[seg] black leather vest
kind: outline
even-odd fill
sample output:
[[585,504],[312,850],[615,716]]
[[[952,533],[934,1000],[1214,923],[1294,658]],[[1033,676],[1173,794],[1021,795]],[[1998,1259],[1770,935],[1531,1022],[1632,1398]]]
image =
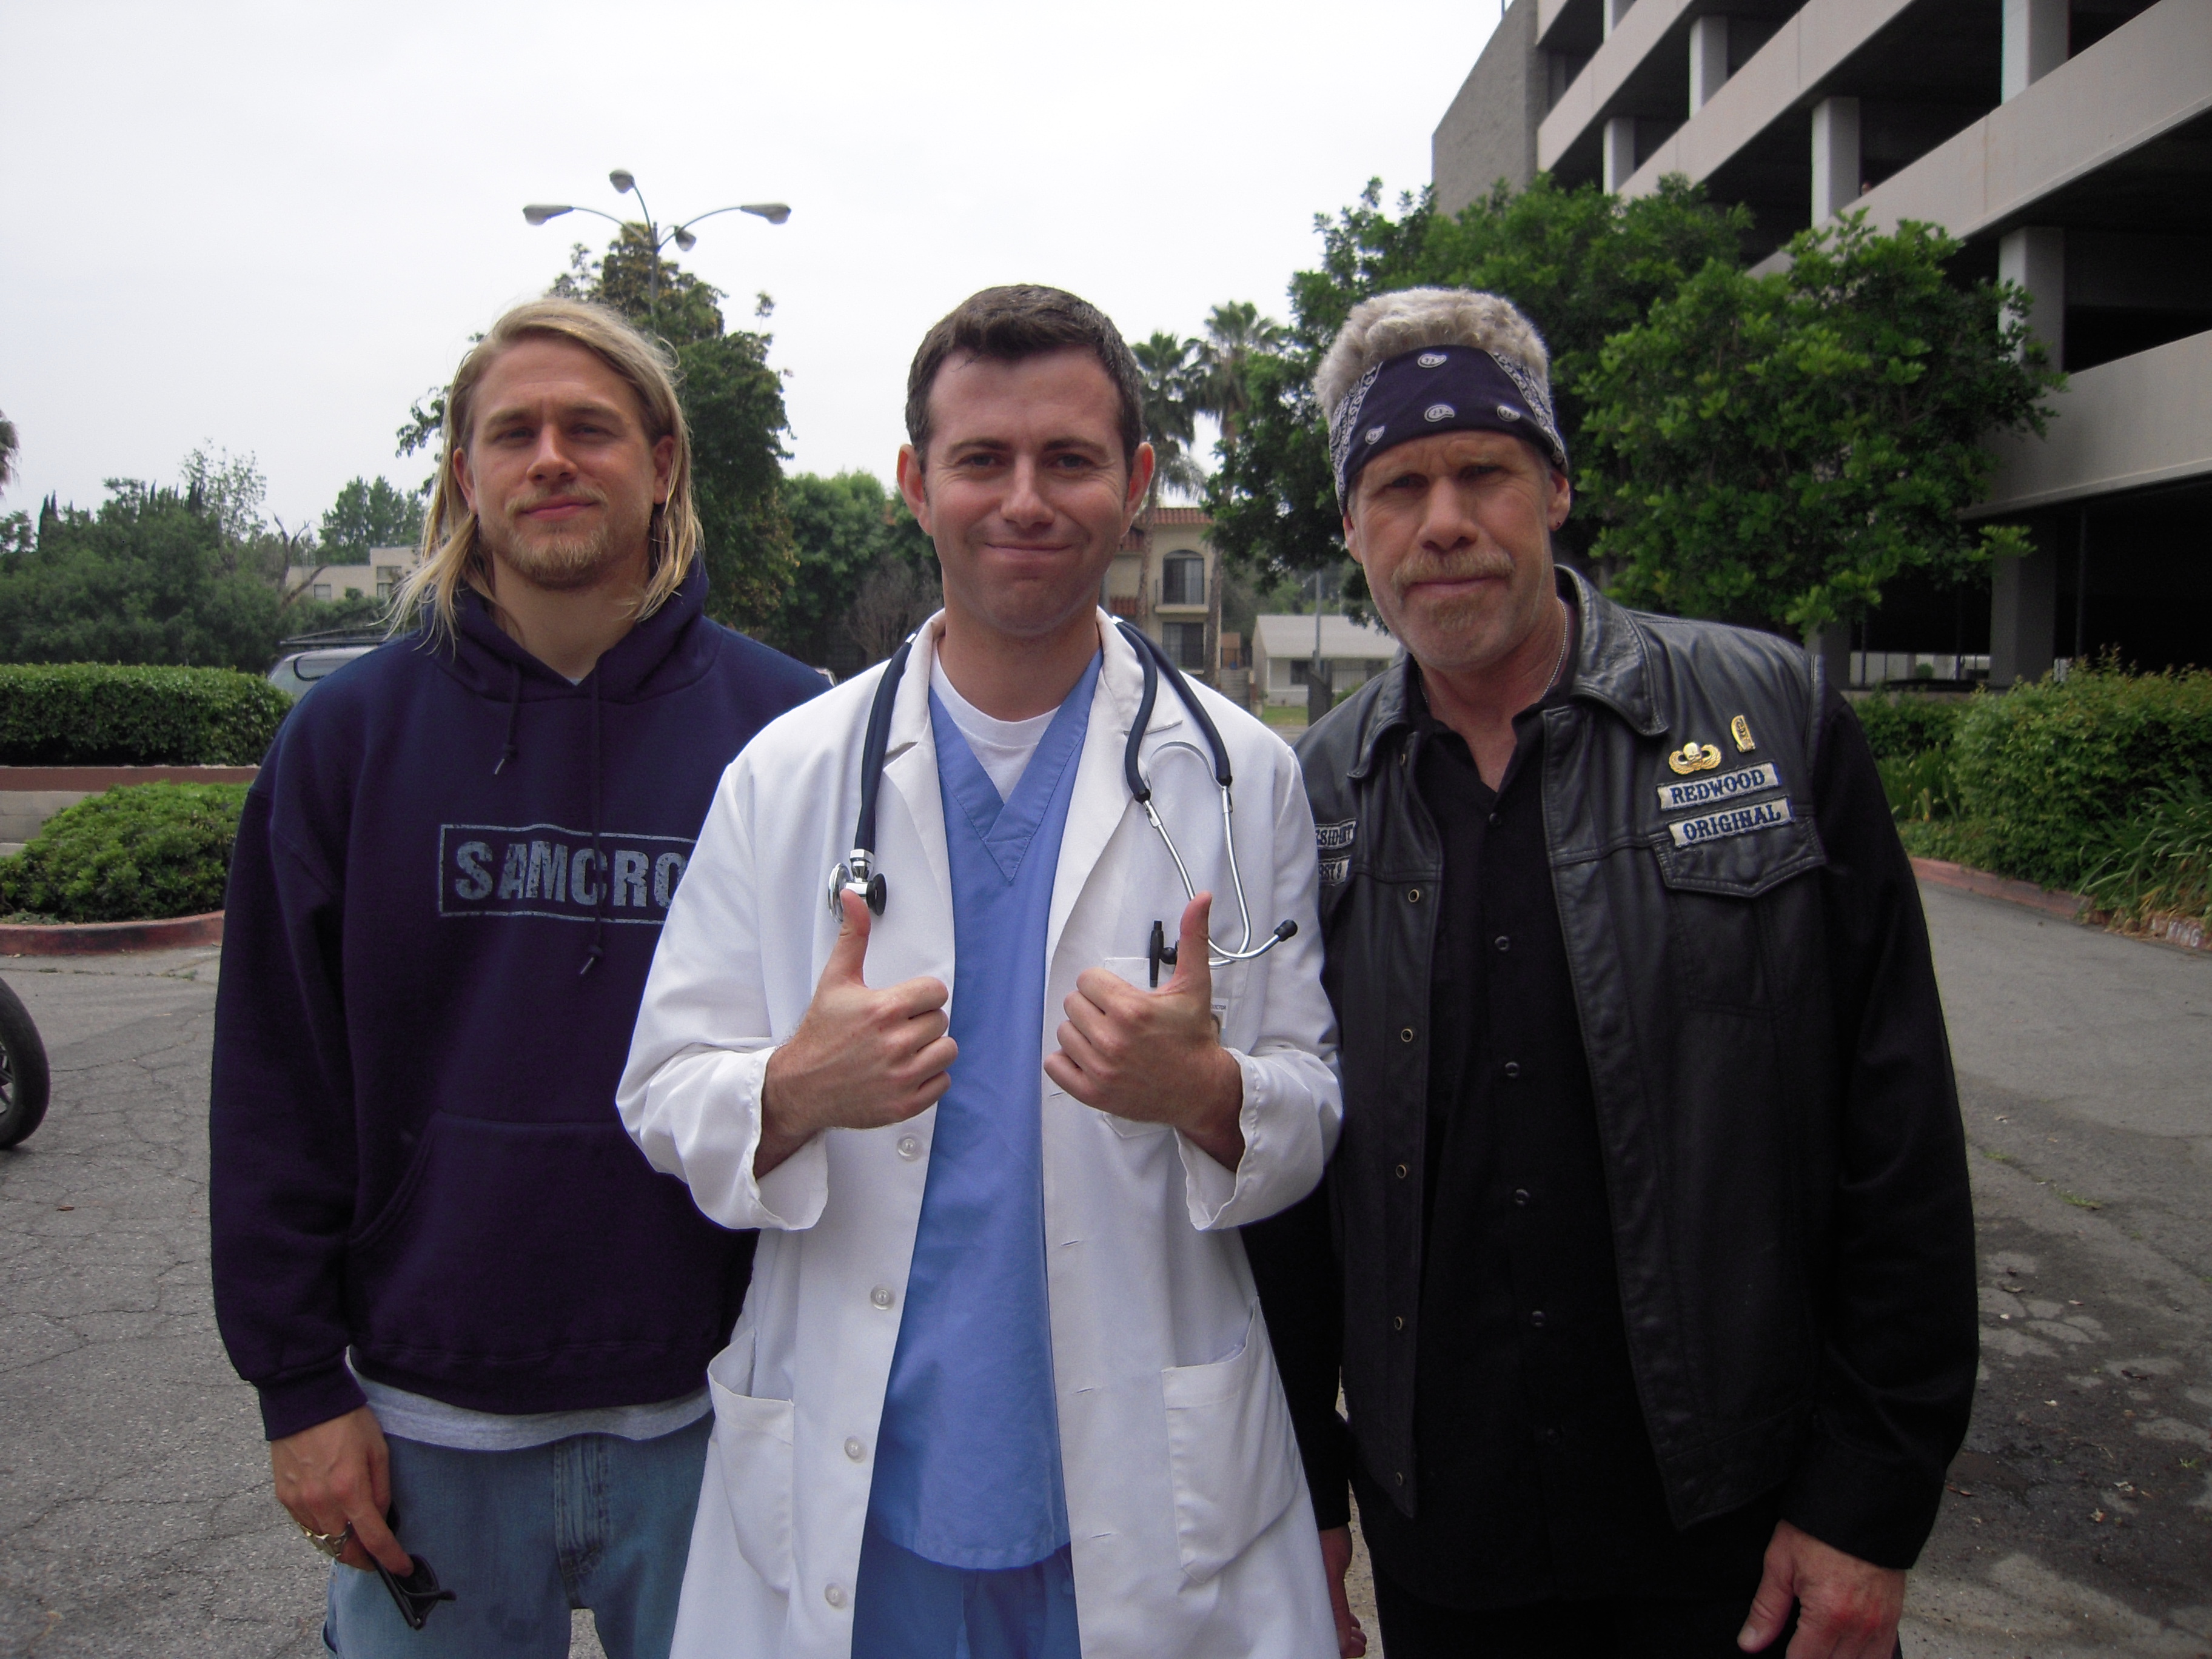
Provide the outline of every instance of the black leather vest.
[[[1545,712],[1542,790],[1547,854],[1595,1102],[1626,1332],[1638,1395],[1677,1526],[1722,1513],[1770,1490],[1789,1475],[1811,1419],[1820,1346],[1814,1287],[1826,1279],[1842,1086],[1828,988],[1812,781],[1823,693],[1817,664],[1788,641],[1753,631],[1627,611],[1565,571],[1583,622],[1568,702]],[[1346,1121],[1329,1182],[1346,1283],[1343,1382],[1358,1456],[1409,1516],[1419,1503],[1413,1438],[1413,1335],[1390,1328],[1388,1310],[1414,1305],[1419,1285],[1434,904],[1407,900],[1441,876],[1441,842],[1413,783],[1403,662],[1316,725],[1297,747],[1317,827],[1328,988],[1340,1019]]]

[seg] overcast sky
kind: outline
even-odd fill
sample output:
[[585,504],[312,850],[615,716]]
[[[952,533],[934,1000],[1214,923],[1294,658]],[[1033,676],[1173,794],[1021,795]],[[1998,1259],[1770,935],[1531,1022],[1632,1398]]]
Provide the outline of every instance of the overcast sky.
[[850,0],[722,4],[249,3],[14,0],[1,5],[0,408],[19,428],[20,476],[0,507],[30,509],[48,491],[89,507],[109,476],[173,479],[184,452],[204,441],[259,458],[275,514],[310,521],[356,473],[415,484],[428,464],[394,459],[393,433],[415,396],[447,379],[469,337],[509,304],[542,292],[580,238],[602,246],[612,227],[580,214],[530,228],[520,204],[560,200],[621,212],[607,171],[629,167],[664,223],[735,202],[785,199],[794,211],[781,228],[736,214],[705,223],[687,265],[726,292],[733,325],[763,288],[775,297],[773,363],[787,371],[794,470],[889,471],[900,439],[904,368],[926,326],[977,287],[1023,279],[1068,286],[1104,307],[1133,339],[1162,327],[1195,333],[1213,302],[1247,298],[1281,318],[1287,276],[1318,253],[1311,216],[1349,203],[1370,175],[1392,193],[1428,181],[1430,134],[1497,21],[1498,0],[1047,6]]

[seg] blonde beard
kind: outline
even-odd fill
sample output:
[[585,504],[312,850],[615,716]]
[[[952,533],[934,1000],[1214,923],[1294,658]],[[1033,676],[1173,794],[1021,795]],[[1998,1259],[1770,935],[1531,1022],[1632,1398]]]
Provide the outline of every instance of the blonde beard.
[[617,527],[604,521],[593,530],[576,535],[557,535],[534,540],[509,534],[505,525],[495,534],[490,523],[480,519],[477,531],[489,553],[526,582],[546,591],[568,592],[596,586],[629,559],[629,552],[617,549]]

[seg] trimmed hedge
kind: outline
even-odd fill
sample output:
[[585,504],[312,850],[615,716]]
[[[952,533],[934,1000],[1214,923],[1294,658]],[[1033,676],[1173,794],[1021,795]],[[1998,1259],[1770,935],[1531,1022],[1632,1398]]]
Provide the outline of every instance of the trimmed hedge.
[[222,908],[230,855],[247,788],[245,785],[154,783],[113,787],[56,814],[20,854],[0,861],[0,910],[63,923],[149,920],[204,913]]
[[255,765],[261,761],[292,700],[261,677],[228,669],[72,664],[69,665],[0,665],[0,765]]
[[1855,703],[1855,710],[1877,761],[1907,758],[1948,744],[1966,703],[1955,701],[1939,701],[1929,696],[1893,693],[1869,696]]
[[2132,676],[2103,665],[1994,696],[1978,696],[1964,706],[1949,750],[1958,815],[1971,824],[1984,867],[2055,887],[2073,888],[2106,857],[2126,822],[2148,810],[2156,798],[2212,784],[2212,672],[2201,670]]

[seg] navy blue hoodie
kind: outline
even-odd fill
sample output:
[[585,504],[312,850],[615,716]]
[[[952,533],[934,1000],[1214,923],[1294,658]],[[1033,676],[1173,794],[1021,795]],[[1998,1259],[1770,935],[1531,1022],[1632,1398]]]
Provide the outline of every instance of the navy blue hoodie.
[[462,598],[458,641],[434,649],[418,635],[383,647],[325,681],[288,717],[248,797],[233,857],[217,1006],[211,1111],[213,1270],[217,1321],[234,1364],[259,1389],[266,1434],[281,1438],[362,1404],[344,1352],[374,1378],[465,1408],[512,1413],[650,1403],[694,1391],[734,1320],[749,1276],[752,1240],[702,1218],[679,1182],[653,1172],[622,1129],[612,1099],[663,918],[722,770],[761,726],[823,688],[807,668],[703,617],[704,574],[700,571],[574,686],[503,635],[475,593]]

